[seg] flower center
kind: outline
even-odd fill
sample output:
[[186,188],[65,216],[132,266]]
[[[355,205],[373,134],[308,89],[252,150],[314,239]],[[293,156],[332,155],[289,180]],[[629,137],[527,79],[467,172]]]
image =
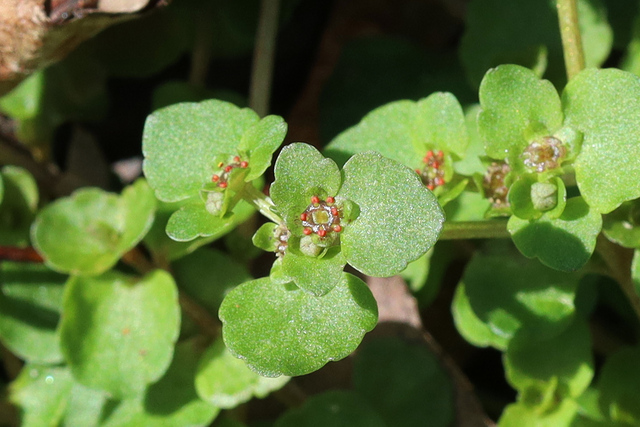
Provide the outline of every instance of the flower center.
[[241,160],[240,156],[235,156],[232,161],[232,162],[226,165],[224,162],[219,162],[217,166],[222,171],[218,174],[214,174],[211,179],[212,183],[217,183],[218,187],[225,189],[228,185],[228,181],[231,171],[235,168],[248,168],[248,162]]
[[435,151],[429,150],[423,159],[424,166],[422,170],[418,169],[416,171],[427,188],[432,191],[436,188],[445,184],[444,175],[445,175],[444,166],[444,154],[442,150]]
[[341,215],[333,197],[329,197],[325,200],[321,200],[318,196],[311,197],[311,203],[300,216],[300,219],[304,228],[303,231],[305,235],[311,235],[313,232],[322,238],[326,237],[329,232],[334,232],[338,233],[342,231],[342,227],[340,223]]
[[483,180],[483,188],[488,199],[492,203],[494,207],[508,206],[509,205],[507,200],[508,188],[505,184],[505,177],[510,171],[510,166],[506,163],[501,163],[493,162],[488,168]]
[[552,136],[548,136],[533,142],[523,151],[522,157],[525,165],[534,171],[541,172],[559,167],[566,154],[566,149],[560,140]]

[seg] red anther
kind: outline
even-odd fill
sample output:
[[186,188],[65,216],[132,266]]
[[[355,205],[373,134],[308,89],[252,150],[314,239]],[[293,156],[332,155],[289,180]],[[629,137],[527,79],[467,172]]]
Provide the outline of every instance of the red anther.
[[339,225],[337,224],[333,226],[333,230],[338,233],[342,231],[342,227]]
[[240,162],[240,167],[242,168],[246,168],[248,167],[248,163],[247,161],[244,161]]
[[228,184],[227,182],[220,182],[218,185],[218,187],[223,188],[227,188]]
[[331,214],[335,216],[339,215],[338,214],[338,209],[336,207],[332,207],[331,210]]
[[307,213],[302,213],[300,216],[300,220],[302,221],[306,221],[307,219]]
[[315,205],[319,204],[320,200],[317,196],[312,196],[311,199],[311,203]]
[[229,165],[225,167],[224,170],[224,171],[228,173],[234,168],[231,165]]
[[313,231],[309,228],[305,228],[304,227],[303,232],[306,235],[310,235],[312,232]]
[[425,158],[426,159],[430,159],[432,158],[434,154],[432,150],[430,150],[426,153]]
[[437,169],[441,166],[439,162],[434,160],[431,165],[433,168]]
[[442,150],[439,150],[437,153],[437,157],[441,159],[442,159],[444,154]]
[[431,191],[433,191],[435,187],[433,184],[428,184],[426,187]]
[[317,231],[317,235],[320,237],[325,237],[327,232],[326,231],[326,230],[322,228]]
[[223,162],[219,162],[217,166],[218,168],[222,168],[224,165],[224,163]]
[[326,202],[330,204],[334,203],[335,201],[334,197],[329,196],[329,197],[326,198]]
[[434,181],[435,186],[440,186],[444,184],[444,179],[443,179],[440,177],[436,177],[435,176]]
[[235,156],[233,159],[233,161],[237,163],[238,162],[240,162],[240,158],[239,156]]
[[417,169],[415,169],[415,172],[419,175],[421,175],[421,170]]
[[220,178],[219,175],[215,174],[212,177],[212,182],[216,182],[219,181]]

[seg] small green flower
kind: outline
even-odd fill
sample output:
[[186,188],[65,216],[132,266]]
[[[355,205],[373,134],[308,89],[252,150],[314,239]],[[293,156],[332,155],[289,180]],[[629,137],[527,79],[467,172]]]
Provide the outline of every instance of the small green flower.
[[[279,226],[272,224],[258,232],[254,240],[258,246],[275,251],[281,255],[274,266],[272,278],[279,277],[279,281],[294,281],[299,287],[321,296],[330,291],[340,279],[344,265],[348,263],[365,274],[376,276],[391,276],[403,270],[409,262],[415,260],[432,247],[441,231],[444,215],[433,194],[426,189],[416,174],[407,167],[373,152],[360,153],[352,157],[340,172],[335,162],[322,156],[315,148],[305,144],[293,144],[284,148],[275,164],[275,180],[271,188],[271,198],[283,223]],[[286,246],[282,240],[284,226],[287,230]]]
[[252,110],[217,100],[210,100],[199,103],[185,103],[173,105],[156,111],[146,121],[143,137],[144,172],[158,199],[165,202],[184,202],[183,206],[172,215],[167,225],[167,234],[176,241],[189,241],[201,236],[218,235],[229,230],[246,216],[248,205],[241,201],[242,193],[251,182],[258,180],[270,165],[272,155],[281,144],[288,129],[282,118],[277,116],[268,116],[262,119]]

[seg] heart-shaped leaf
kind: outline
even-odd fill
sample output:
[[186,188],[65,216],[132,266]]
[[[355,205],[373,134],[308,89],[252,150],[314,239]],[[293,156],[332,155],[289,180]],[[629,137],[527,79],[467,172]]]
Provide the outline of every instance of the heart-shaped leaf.
[[64,316],[60,326],[61,345],[64,356],[76,379],[86,386],[107,391],[117,397],[125,397],[141,393],[148,384],[159,379],[167,369],[172,357],[174,344],[178,336],[180,317],[176,287],[171,276],[166,272],[157,270],[140,279],[113,272],[109,272],[97,277],[77,276],[70,279],[66,286],[63,306]]
[[245,360],[249,367],[264,376],[301,375],[317,370],[329,361],[342,359],[352,352],[360,342],[364,334],[375,326],[377,319],[377,308],[375,300],[366,285],[360,279],[345,273],[333,290],[321,297],[317,297],[290,284],[284,285],[274,283],[268,278],[257,279],[239,286],[228,294],[222,304],[219,315],[223,323],[223,335],[225,343],[234,355]]

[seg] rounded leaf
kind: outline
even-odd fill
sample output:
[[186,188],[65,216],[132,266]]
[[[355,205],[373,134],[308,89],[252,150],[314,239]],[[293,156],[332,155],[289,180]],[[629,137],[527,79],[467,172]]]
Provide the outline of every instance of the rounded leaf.
[[143,135],[144,173],[159,200],[169,202],[178,201],[197,195],[202,186],[210,181],[215,169],[214,159],[221,154],[237,155],[243,135],[259,118],[255,112],[246,108],[240,108],[230,103],[217,100],[209,100],[198,103],[180,103],[156,111],[147,118]]
[[572,79],[565,89],[562,99],[566,117],[566,123],[580,130],[584,135],[581,151],[574,163],[576,178],[581,195],[594,210],[601,213],[611,212],[623,202],[640,197],[640,181],[637,177],[640,146],[637,142],[640,138],[640,78],[630,73],[613,69],[598,70],[587,69]]
[[226,345],[235,356],[245,360],[250,368],[264,376],[302,375],[315,371],[330,361],[343,359],[355,349],[365,334],[375,326],[377,319],[377,305],[367,286],[359,279],[344,272],[342,279],[332,291],[322,297],[317,297],[290,284],[275,284],[268,278],[257,279],[239,286],[229,293],[221,305],[219,316],[223,323],[223,337]]
[[0,245],[24,247],[29,245],[29,229],[34,219],[39,197],[37,185],[31,174],[25,169],[15,166],[5,166],[0,171]]
[[270,195],[279,212],[283,217],[289,229],[296,235],[302,235],[302,226],[298,216],[310,205],[311,196],[317,196],[321,199],[326,199],[327,196],[336,196],[343,180],[337,165],[333,160],[325,158],[320,152],[310,145],[301,143],[294,143],[284,148],[277,159],[274,172],[275,180],[270,188]]
[[494,332],[509,341],[519,329],[526,329],[533,340],[553,337],[567,328],[575,312],[574,299],[579,277],[578,275],[559,272],[545,267],[535,260],[529,260],[520,256],[492,256],[476,255],[467,266],[462,280],[472,309],[476,316]]
[[40,211],[32,228],[31,233],[34,246],[44,258],[47,265],[56,270],[73,274],[97,275],[111,268],[123,254],[138,243],[150,228],[153,221],[156,201],[151,190],[142,179],[123,190],[122,197],[96,188],[79,189],[70,196],[56,201]]
[[485,149],[488,156],[497,159],[517,160],[530,141],[535,138],[551,135],[562,126],[563,120],[560,98],[555,88],[549,81],[539,79],[533,71],[517,65],[502,65],[487,72],[480,86],[479,95],[482,110],[478,116],[478,125],[479,131],[485,142]]
[[276,378],[266,378],[249,369],[243,361],[233,356],[226,348],[221,338],[215,342],[205,351],[200,360],[195,380],[195,385],[199,396],[204,400],[220,408],[232,408],[251,399],[254,395],[258,397],[264,397],[274,390],[279,389],[289,381],[289,377],[283,376]]
[[560,398],[575,398],[581,395],[590,384],[594,374],[594,364],[588,327],[585,320],[581,316],[576,316],[572,324],[567,329],[557,336],[547,340],[531,340],[527,334],[516,334],[509,343],[504,360],[507,379],[513,387],[523,393],[530,389],[539,389],[541,393],[550,383],[557,383],[556,396]]
[[565,209],[559,218],[553,219],[545,215],[539,219],[527,221],[513,216],[509,219],[507,227],[518,249],[526,256],[531,258],[536,257],[544,264],[557,270],[570,272],[578,270],[589,260],[595,248],[597,236],[602,228],[602,216],[589,207],[580,196],[567,200]]
[[391,276],[405,269],[408,263],[418,258],[429,250],[435,243],[440,233],[444,220],[444,214],[434,195],[426,189],[414,171],[396,161],[386,158],[375,152],[367,152],[353,156],[345,165],[343,170],[344,180],[340,195],[358,205],[360,213],[356,219],[345,226],[341,238],[341,247],[347,262],[360,271],[371,276]]
[[640,199],[629,202],[625,202],[614,211],[608,214],[603,217],[603,232],[608,239],[624,247],[631,248],[640,248]]
[[140,279],[113,272],[109,272],[97,277],[78,276],[70,278],[65,290],[63,308],[64,316],[60,326],[61,345],[64,356],[77,380],[88,387],[104,390],[117,397],[125,397],[141,393],[148,384],[159,379],[169,366],[173,353],[173,347],[179,333],[180,313],[177,298],[177,290],[172,278],[167,272],[157,270]]

